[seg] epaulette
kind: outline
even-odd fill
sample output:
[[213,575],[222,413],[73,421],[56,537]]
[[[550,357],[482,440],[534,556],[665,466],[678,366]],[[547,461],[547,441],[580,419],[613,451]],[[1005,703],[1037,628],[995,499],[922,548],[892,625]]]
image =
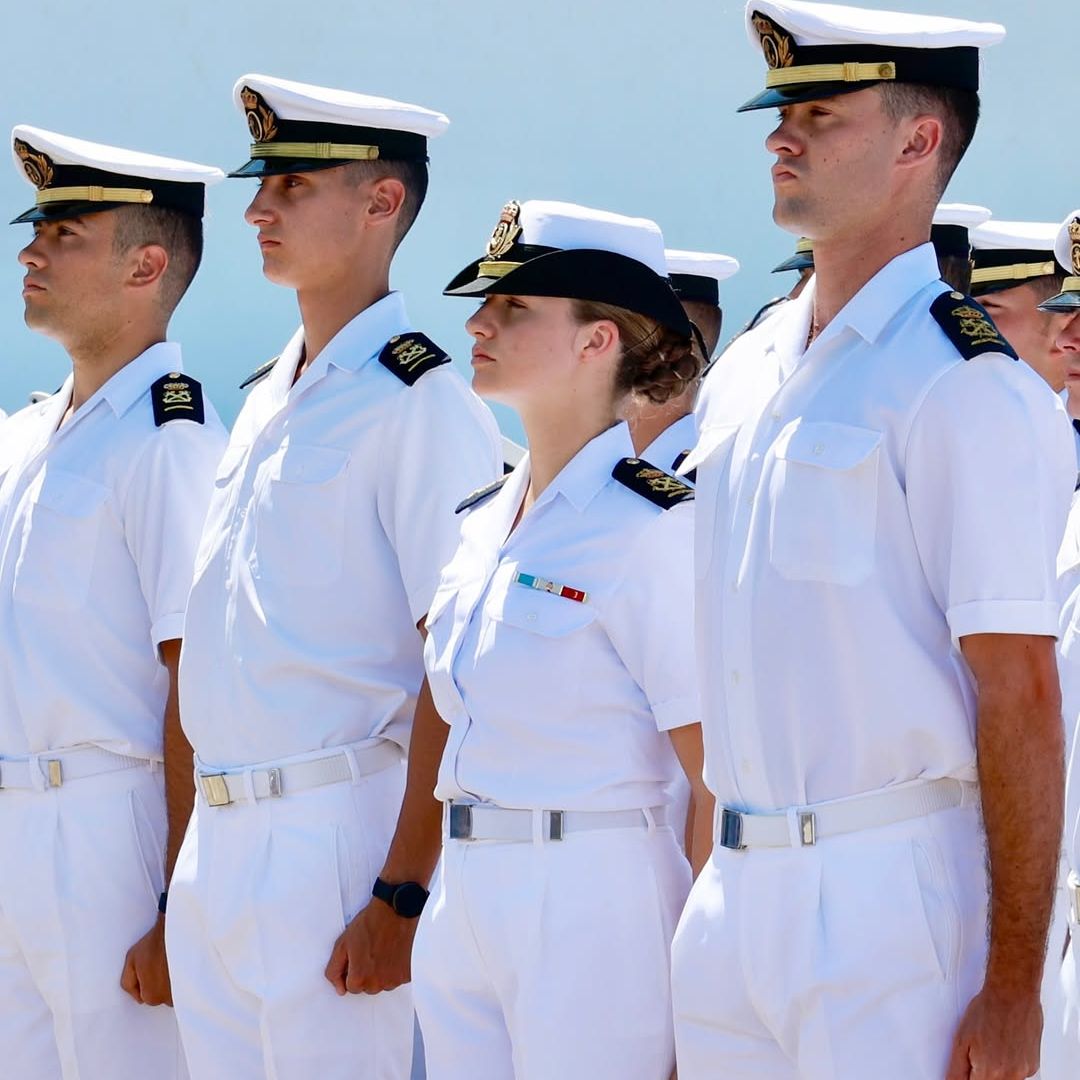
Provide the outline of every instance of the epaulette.
[[[692,451],[688,449],[680,452],[674,460],[671,466],[671,472],[676,474]],[[688,471],[682,478],[688,481],[692,484],[696,484],[696,476],[697,470],[695,468]]]
[[948,291],[936,298],[931,307],[931,313],[962,357],[967,360],[986,353],[1001,353],[1015,360],[1019,359],[1014,349],[1002,335],[987,312],[976,300],[958,291]]
[[280,356],[276,356],[271,359],[260,366],[240,383],[238,388],[242,390],[257,382],[270,373],[280,358]]
[[438,347],[422,333],[412,331],[391,338],[379,355],[379,361],[407,385],[412,386],[428,371],[450,362],[450,356]]
[[677,478],[641,459],[635,458],[625,458],[618,462],[612,472],[613,478],[631,490],[664,509],[694,498],[694,489]]
[[498,479],[472,492],[455,507],[455,514],[460,513],[499,491],[505,483],[509,474],[505,474]]
[[150,393],[155,424],[159,427],[172,420],[185,419],[202,425],[205,419],[203,394],[201,384],[186,374],[173,372],[165,375],[154,382],[150,389]]

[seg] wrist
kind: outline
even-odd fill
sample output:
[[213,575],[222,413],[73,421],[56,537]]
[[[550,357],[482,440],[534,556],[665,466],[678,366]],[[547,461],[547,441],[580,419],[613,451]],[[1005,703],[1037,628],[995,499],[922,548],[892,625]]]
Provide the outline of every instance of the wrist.
[[389,882],[378,876],[372,890],[372,896],[387,906],[400,918],[413,919],[419,917],[428,898],[428,892],[424,886],[415,881]]

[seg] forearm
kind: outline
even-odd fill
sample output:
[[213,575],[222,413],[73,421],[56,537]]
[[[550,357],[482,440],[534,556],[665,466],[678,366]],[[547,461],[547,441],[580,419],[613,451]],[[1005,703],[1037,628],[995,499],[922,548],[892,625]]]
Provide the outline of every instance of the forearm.
[[686,850],[695,879],[710,859],[713,843],[713,826],[715,799],[703,782],[693,786],[691,797]]
[[1038,992],[1051,916],[1062,829],[1064,784],[1064,741],[1059,699],[1055,691],[1024,701],[1008,694],[980,694],[977,739],[979,780],[989,859],[990,891],[990,943],[986,985],[1016,992]]
[[165,794],[167,818],[167,836],[165,856],[165,879],[167,884],[171,877],[194,805],[193,750],[182,729],[179,710],[177,677],[180,643],[171,641],[162,644],[163,658],[170,672],[170,685],[164,719],[163,747]]
[[442,804],[433,796],[439,768],[449,729],[436,712],[426,679],[418,696],[410,743],[406,789],[397,825],[387,857],[379,876],[390,882],[416,881],[427,886],[437,862],[441,848]]

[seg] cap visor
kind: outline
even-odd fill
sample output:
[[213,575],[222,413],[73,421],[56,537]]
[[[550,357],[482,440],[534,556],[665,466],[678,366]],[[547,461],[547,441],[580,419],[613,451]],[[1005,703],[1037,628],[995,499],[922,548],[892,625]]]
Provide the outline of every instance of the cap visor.
[[771,272],[774,273],[789,271],[808,269],[813,269],[815,265],[813,255],[809,253],[799,253],[789,257],[776,266]]
[[31,223],[41,221],[55,221],[81,217],[131,204],[108,202],[80,202],[78,203],[58,203],[32,207],[11,220],[10,224]]
[[788,87],[766,89],[739,107],[736,112],[744,112],[779,107],[822,99],[857,92],[880,84],[881,80],[853,84],[837,82],[797,84]]
[[1080,292],[1062,292],[1038,305],[1039,310],[1052,313],[1074,313],[1080,309]]
[[1017,280],[1011,279],[995,282],[972,283],[968,291],[972,297],[977,297],[1010,290],[1023,286],[1033,279]]
[[347,160],[324,160],[276,158],[272,159],[259,158],[250,160],[236,170],[226,174],[230,178],[255,178],[274,175],[284,175],[325,169],[348,164]]

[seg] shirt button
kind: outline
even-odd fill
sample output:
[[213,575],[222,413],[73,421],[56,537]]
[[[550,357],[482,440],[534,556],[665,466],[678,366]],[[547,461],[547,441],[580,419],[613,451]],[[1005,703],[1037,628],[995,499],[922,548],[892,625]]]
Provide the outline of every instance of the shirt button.
[[750,508],[753,508],[755,500],[753,495],[748,495],[745,500],[746,506]]
[[744,757],[741,759],[740,766],[742,773],[749,774],[754,770],[750,759]]
[[737,580],[733,580],[731,583],[731,592],[738,592],[739,588],[739,584]]
[[777,411],[773,411],[771,414],[771,420],[778,422],[781,420],[781,413]]
[[740,672],[737,670],[731,670],[731,681],[733,685],[738,685],[740,681]]
[[535,612],[529,612],[526,616],[526,621],[531,623],[536,621],[537,617]]
[[812,451],[815,456],[819,456],[824,453],[825,448],[824,444],[818,443],[813,446],[813,451]]

